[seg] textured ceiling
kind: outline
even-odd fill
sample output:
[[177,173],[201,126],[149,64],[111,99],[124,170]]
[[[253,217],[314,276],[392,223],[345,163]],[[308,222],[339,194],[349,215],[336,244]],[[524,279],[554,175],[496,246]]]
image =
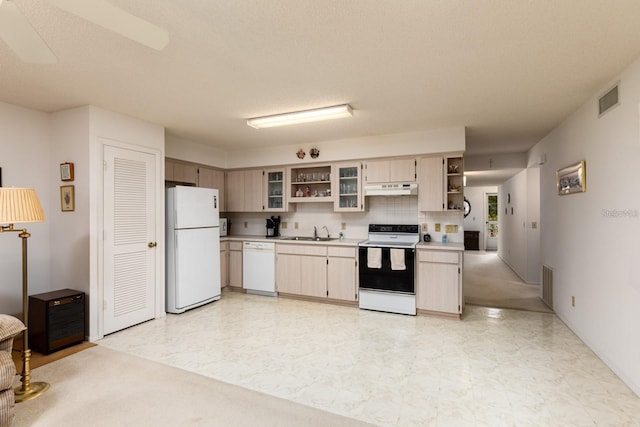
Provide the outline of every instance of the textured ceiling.
[[[169,30],[170,43],[162,52],[153,51],[58,9],[44,0],[13,0],[60,59],[55,65],[25,64],[0,40],[0,100],[49,113],[89,103],[165,126],[172,135],[229,150],[425,130],[456,126],[467,126],[467,154],[521,152],[533,145],[640,54],[639,0],[414,0],[112,0],[113,4]],[[256,130],[245,125],[245,118],[349,102],[354,109],[354,118],[284,128]]]

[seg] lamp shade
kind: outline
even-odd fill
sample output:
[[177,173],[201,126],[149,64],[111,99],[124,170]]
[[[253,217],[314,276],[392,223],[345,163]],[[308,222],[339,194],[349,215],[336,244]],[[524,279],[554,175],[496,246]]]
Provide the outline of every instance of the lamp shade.
[[0,188],[0,224],[14,224],[19,223],[42,222],[46,219],[44,213],[34,188]]

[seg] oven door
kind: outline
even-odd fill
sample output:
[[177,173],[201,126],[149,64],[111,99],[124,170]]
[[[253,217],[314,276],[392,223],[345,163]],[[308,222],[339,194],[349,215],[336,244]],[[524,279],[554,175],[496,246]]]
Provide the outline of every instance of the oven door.
[[[415,274],[415,248],[374,247],[381,251],[381,259],[380,268],[371,268],[369,265],[369,247],[359,246],[359,285],[360,289],[378,290],[411,294],[415,294],[414,276]],[[402,254],[396,252],[395,265],[396,269],[392,268],[391,253],[392,249],[396,251],[402,251],[404,254],[404,269],[398,269],[397,256]],[[375,256],[375,252],[371,252],[372,256]]]

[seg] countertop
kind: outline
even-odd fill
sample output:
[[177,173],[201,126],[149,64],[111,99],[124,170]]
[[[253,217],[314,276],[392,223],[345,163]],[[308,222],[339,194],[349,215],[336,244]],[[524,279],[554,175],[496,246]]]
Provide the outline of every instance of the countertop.
[[[367,239],[339,239],[328,241],[287,240],[281,239],[288,236],[283,236],[276,238],[268,238],[263,235],[232,235],[221,237],[220,241],[248,241],[269,242],[273,242],[281,244],[304,244],[319,245],[342,246],[356,246],[361,242],[365,241]],[[456,251],[464,251],[464,243],[450,242],[451,243],[431,242],[422,242],[417,243],[417,249],[441,250]]]
[[417,248],[418,249],[441,250],[464,251],[464,243],[450,242],[451,243],[431,242],[425,242],[423,241],[418,243]]
[[224,236],[219,239],[222,241],[246,241],[269,242],[274,242],[280,244],[309,244],[314,245],[337,246],[357,246],[359,243],[367,239],[349,239],[345,238],[341,240],[339,239],[328,241],[318,241],[296,240],[282,240],[289,236],[283,236],[276,238],[268,238],[263,235],[233,235],[229,236]]

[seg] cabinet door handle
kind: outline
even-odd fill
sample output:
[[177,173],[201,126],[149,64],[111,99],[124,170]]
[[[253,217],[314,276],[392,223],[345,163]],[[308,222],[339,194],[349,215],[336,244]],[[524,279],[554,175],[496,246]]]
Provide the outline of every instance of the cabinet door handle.
[[149,242],[148,245],[149,248],[153,248],[157,246],[157,243],[155,242]]

